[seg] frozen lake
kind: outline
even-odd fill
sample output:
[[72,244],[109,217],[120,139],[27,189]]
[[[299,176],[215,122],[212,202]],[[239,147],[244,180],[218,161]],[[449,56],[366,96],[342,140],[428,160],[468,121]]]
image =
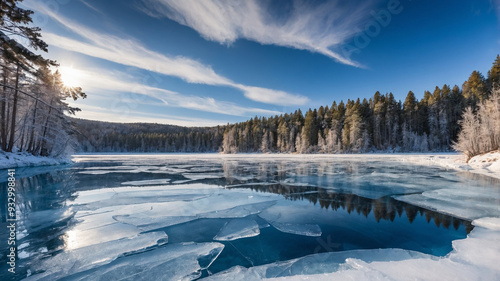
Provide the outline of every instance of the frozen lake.
[[[454,248],[455,241],[475,232],[472,220],[500,216],[500,180],[474,174],[401,161],[401,156],[365,155],[332,156],[324,155],[201,155],[144,154],[140,155],[75,155],[76,165],[17,169],[17,235],[18,259],[15,280],[195,280],[207,277],[211,280],[251,280],[308,274],[329,273],[354,268],[348,261],[358,259],[366,263],[422,260],[439,262],[448,259]],[[7,243],[2,242],[0,279],[9,280],[6,263]],[[5,203],[7,182],[2,182],[0,196]],[[2,204],[2,230],[6,224],[6,204]],[[2,241],[7,241],[7,233],[2,232]]]

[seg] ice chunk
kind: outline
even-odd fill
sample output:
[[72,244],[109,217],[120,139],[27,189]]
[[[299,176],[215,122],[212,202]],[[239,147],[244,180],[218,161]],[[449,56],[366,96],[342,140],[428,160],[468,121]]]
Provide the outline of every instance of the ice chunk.
[[223,178],[225,176],[221,173],[183,173],[182,175],[186,178],[192,180],[211,179]]
[[18,255],[19,259],[25,259],[31,256],[31,254],[30,253],[23,250],[22,250],[18,252]]
[[137,167],[133,166],[129,166],[123,165],[121,166],[101,166],[87,167],[83,169],[85,170],[133,170]]
[[306,236],[317,237],[321,236],[322,232],[320,227],[316,224],[298,224],[284,223],[272,222],[271,225],[277,229],[282,232],[287,233]]
[[[250,204],[246,204],[238,206],[231,208],[204,213],[200,214],[200,217],[205,218],[232,218],[245,217],[253,214],[257,214],[270,207],[276,204],[276,200],[271,200],[273,201],[268,201],[257,203]],[[254,197],[250,197],[250,199]]]
[[23,243],[16,248],[19,250],[21,250],[29,246],[31,244],[28,242],[24,243]]
[[[169,202],[168,205],[158,206],[155,212],[155,208],[130,215],[117,215],[112,217],[117,221],[134,225],[138,227],[142,231],[147,231],[167,227],[195,220],[201,218],[241,218],[249,215],[256,214],[276,203],[276,201],[268,201],[257,203],[243,205],[225,209],[218,209],[215,207],[224,207],[223,202],[215,201],[222,198],[207,198],[213,200],[213,204],[203,207],[212,211],[204,213],[198,212],[203,209],[196,210],[201,206],[196,205],[197,200],[191,204],[188,202]],[[242,201],[234,199],[232,205],[237,204]],[[241,199],[247,201],[243,198]]]
[[64,251],[50,258],[42,260],[31,267],[31,270],[38,271],[44,270],[45,272],[33,276],[28,280],[41,280],[39,279],[54,280],[72,274],[93,268],[111,262],[123,254],[138,251],[142,249],[167,242],[167,235],[163,232],[152,232],[150,233],[140,234],[136,237],[110,241],[94,245],[83,247],[77,249]]
[[303,203],[301,202],[295,205],[291,205],[286,202],[280,202],[280,203],[269,208],[260,213],[259,216],[281,232],[299,235],[315,237],[321,236],[322,232],[318,224],[311,224],[309,213],[311,207],[309,205],[299,206],[295,206]]
[[500,218],[494,217],[486,217],[478,219],[477,219],[472,222],[473,225],[488,229],[500,231]]
[[[141,231],[146,231],[165,227],[186,222],[200,218],[239,218],[258,213],[276,203],[278,195],[270,194],[259,194],[255,196],[253,192],[246,190],[228,190],[217,188],[207,188],[201,195],[199,189],[190,190],[190,185],[186,185],[184,189],[175,189],[175,192],[170,191],[171,200],[176,198],[183,201],[140,203],[145,202],[139,199],[138,204],[134,204],[135,197],[138,193],[129,191],[128,193],[120,192],[121,196],[130,197],[119,203],[124,204],[128,200],[129,204],[118,206],[110,206],[95,210],[97,218],[102,217],[103,223],[112,220],[129,224],[139,227]],[[97,204],[111,204],[115,201],[112,199],[106,199],[109,201],[104,202],[86,203],[87,207]],[[146,194],[152,190],[140,188],[135,189],[143,190]],[[81,219],[92,219],[92,214],[88,218],[84,217]],[[168,193],[164,193],[166,199]]]
[[184,223],[195,220],[199,218],[198,216],[176,216],[154,217],[149,218],[145,217],[139,217],[131,215],[119,215],[112,217],[117,221],[137,226],[141,231],[147,231],[164,228],[166,227]]
[[219,243],[186,243],[167,245],[154,250],[119,258],[112,262],[94,269],[89,270],[68,276],[67,278],[71,280],[172,280],[193,280],[201,276],[201,270],[208,268],[223,250],[224,245]]
[[123,166],[114,166],[94,167],[90,167],[86,168],[78,173],[82,174],[101,175],[112,173],[164,173],[164,171],[160,170],[158,166],[138,165],[139,166],[129,165],[129,166],[125,165]]
[[500,216],[500,205],[497,203],[500,202],[500,189],[496,188],[476,186],[472,188],[469,186],[465,187],[460,185],[456,185],[451,187],[436,190],[423,192],[422,194],[416,194],[400,196],[394,196],[395,199],[411,204],[449,214],[470,220],[490,216]]
[[226,223],[220,231],[214,238],[214,240],[219,241],[230,241],[243,238],[252,237],[256,236],[260,234],[259,225],[253,219],[246,218],[242,219],[234,219]]
[[496,270],[498,275],[496,276],[500,276],[500,270],[497,268],[500,263],[500,243],[497,242],[500,240],[500,218],[487,217],[472,221],[474,226],[476,226],[467,239],[458,240],[452,241],[454,250],[450,255],[450,259],[467,263],[473,264],[479,267],[489,268],[491,270]]
[[50,210],[46,210],[33,212],[29,213],[27,217],[22,221],[25,227],[30,229],[30,231],[35,231],[52,225],[55,223],[65,220],[70,219],[74,216],[76,212],[70,207],[60,208],[62,209]]
[[278,262],[265,265],[248,268],[237,266],[204,279],[202,279],[208,281],[219,280],[250,281],[285,277],[287,278],[282,280],[290,280],[290,276],[296,276],[312,274],[322,274],[336,272],[345,264],[347,259],[351,259],[355,258],[364,262],[385,261],[393,261],[422,258],[435,259],[431,256],[417,252],[399,249],[377,249],[375,250],[359,250],[325,253],[315,254],[287,261]]
[[170,179],[153,179],[155,180],[150,180],[132,181],[123,182],[120,184],[125,185],[141,186],[144,185],[155,185],[168,184],[170,181]]
[[138,235],[140,232],[138,228],[132,225],[121,223],[115,223],[111,224],[93,228],[86,228],[82,229],[77,225],[72,229],[66,232],[65,242],[67,249],[71,249],[70,250],[101,243],[119,239],[124,238],[132,237]]
[[97,209],[111,206],[122,205],[126,205],[146,203],[153,203],[177,201],[190,201],[204,198],[222,188],[210,185],[192,184],[194,185],[178,185],[174,187],[158,186],[138,187],[128,187],[110,188],[86,191],[77,193],[78,197],[72,203],[79,206],[78,210],[89,209]]

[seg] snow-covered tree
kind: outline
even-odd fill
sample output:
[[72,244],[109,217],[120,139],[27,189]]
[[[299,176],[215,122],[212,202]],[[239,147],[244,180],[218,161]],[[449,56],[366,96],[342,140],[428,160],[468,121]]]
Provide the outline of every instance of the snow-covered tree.
[[463,115],[463,118],[461,122],[461,130],[458,137],[458,141],[453,145],[454,149],[462,152],[467,156],[468,160],[473,156],[499,149],[500,147],[500,87],[494,87],[490,96],[488,99],[483,101],[475,113],[471,107],[467,108]]

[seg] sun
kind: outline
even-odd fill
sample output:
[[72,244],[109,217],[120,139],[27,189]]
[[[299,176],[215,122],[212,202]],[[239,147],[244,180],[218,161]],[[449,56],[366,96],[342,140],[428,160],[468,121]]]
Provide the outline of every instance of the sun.
[[63,84],[68,87],[82,87],[81,82],[80,77],[81,79],[81,74],[79,70],[75,69],[71,66],[72,67],[60,67],[59,70]]

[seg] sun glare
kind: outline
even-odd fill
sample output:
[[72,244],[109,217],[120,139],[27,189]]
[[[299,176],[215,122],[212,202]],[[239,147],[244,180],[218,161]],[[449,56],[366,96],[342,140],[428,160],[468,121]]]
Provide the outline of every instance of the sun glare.
[[81,87],[80,75],[79,71],[75,69],[72,67],[60,67],[59,70],[64,85],[70,87]]

